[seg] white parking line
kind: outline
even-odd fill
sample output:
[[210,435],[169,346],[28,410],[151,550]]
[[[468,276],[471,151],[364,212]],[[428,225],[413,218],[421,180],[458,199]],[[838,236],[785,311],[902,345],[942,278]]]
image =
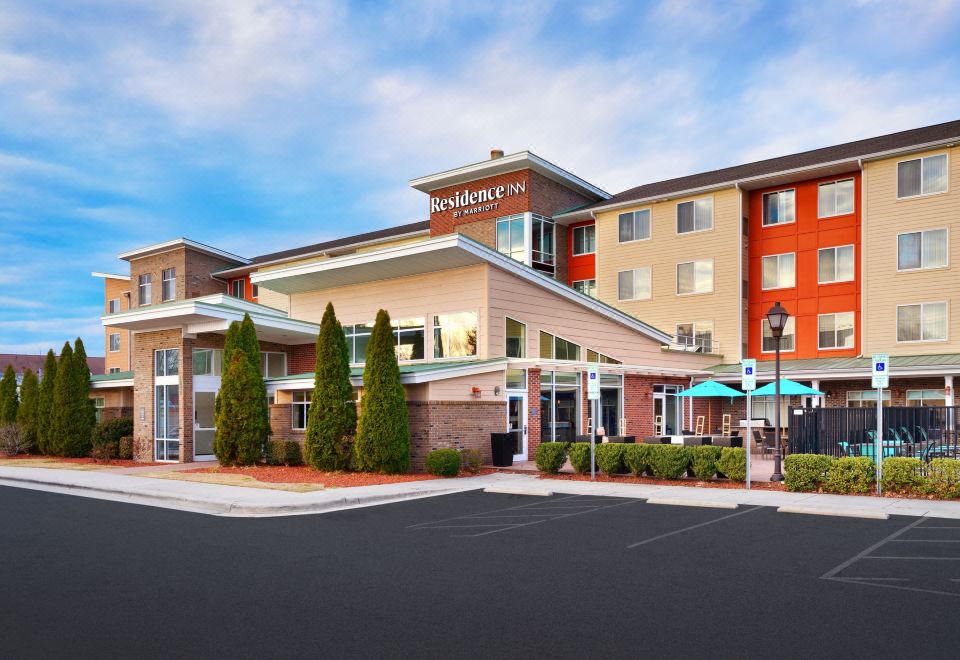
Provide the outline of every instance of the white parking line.
[[629,545],[626,549],[631,549],[640,546],[659,540],[719,522],[731,518],[747,514],[762,508],[760,505],[746,510],[720,517],[715,519],[663,534]]

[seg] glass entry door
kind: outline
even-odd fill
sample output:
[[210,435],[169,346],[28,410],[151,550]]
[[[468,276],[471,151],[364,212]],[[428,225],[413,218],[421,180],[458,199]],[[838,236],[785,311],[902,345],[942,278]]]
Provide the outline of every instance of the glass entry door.
[[653,397],[654,411],[654,425],[660,417],[663,423],[662,435],[680,435],[682,427],[683,411],[680,399],[675,395],[683,390],[683,386],[675,385],[655,385]]
[[156,385],[155,390],[155,456],[157,461],[179,461],[179,385]]
[[507,432],[512,436],[514,451],[514,460],[527,460],[527,439],[526,394],[509,394],[507,400],[508,407],[507,412]]
[[216,459],[213,453],[213,442],[215,433],[214,412],[216,395],[216,391],[194,391],[194,428],[193,437],[194,459],[199,461]]

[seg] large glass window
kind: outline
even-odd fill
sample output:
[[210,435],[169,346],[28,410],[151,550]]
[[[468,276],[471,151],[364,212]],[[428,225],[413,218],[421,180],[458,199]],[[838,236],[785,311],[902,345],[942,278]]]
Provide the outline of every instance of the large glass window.
[[463,312],[451,314],[435,315],[433,324],[434,358],[475,356],[477,352],[477,335],[478,321],[476,312]]
[[623,376],[616,374],[600,374],[600,424],[603,428],[606,436],[616,436],[622,433],[621,425],[622,413],[622,398]]
[[586,280],[577,280],[572,283],[572,288],[578,292],[595,298],[597,297],[596,286],[596,279],[588,279]]
[[787,288],[795,286],[795,253],[787,253],[785,254],[762,256],[762,289],[768,289]]
[[120,333],[111,333],[109,336],[109,352],[120,352]]
[[948,189],[948,163],[946,153],[904,161],[898,163],[897,196],[901,198],[944,192]]
[[286,353],[280,352],[261,352],[261,372],[264,378],[272,378],[287,376],[286,361]]
[[507,369],[505,381],[507,389],[522,390],[527,390],[527,375],[525,369]]
[[292,429],[299,430],[303,430],[306,428],[310,404],[312,396],[312,391],[298,391],[293,393],[292,402]]
[[795,189],[787,190],[769,193],[763,195],[763,226],[792,223],[795,221]]
[[[795,317],[790,317],[787,321],[781,339],[780,346],[781,352],[790,352],[795,350]],[[775,352],[776,346],[776,342],[774,338],[767,319],[762,319],[762,352],[767,353]]]
[[588,348],[586,351],[586,362],[605,364],[622,364],[622,362],[611,357]]
[[713,291],[713,271],[714,265],[712,260],[700,260],[677,264],[677,295],[683,295],[701,293],[709,293]]
[[245,281],[242,279],[236,279],[231,282],[231,296],[242,299],[244,298],[244,287]]
[[618,272],[618,300],[623,301],[650,299],[652,294],[651,267],[642,267],[640,268]]
[[155,377],[174,376],[178,375],[178,371],[179,349],[162,349],[155,351]]
[[818,249],[818,282],[821,284],[850,281],[854,280],[854,245]]
[[223,353],[222,349],[193,349],[192,356],[192,371],[194,376],[222,376],[222,361]]
[[96,422],[99,423],[102,421],[103,410],[105,407],[105,397],[95,397],[93,400],[94,404],[95,416]]
[[423,317],[393,321],[394,333],[397,339],[397,359],[401,361],[422,360],[425,356],[424,341],[425,333]]
[[853,213],[854,209],[854,179],[844,180],[820,184],[818,188],[818,218],[824,218]]
[[506,317],[505,323],[506,337],[506,357],[511,358],[526,358],[526,325],[519,321]]
[[823,349],[846,348],[854,348],[855,343],[854,324],[854,312],[823,314],[818,316],[818,348]]
[[540,331],[539,338],[541,358],[550,359],[580,361],[580,346],[576,344],[546,332]]
[[711,229],[713,226],[713,201],[712,197],[708,197],[678,204],[677,207],[677,233],[686,233]]
[[618,223],[618,241],[622,243],[639,240],[645,240],[650,238],[651,234],[651,213],[650,209],[643,209],[641,210],[619,214]]
[[360,324],[344,326],[344,331],[346,336],[350,357],[350,363],[355,364],[361,364],[365,362],[366,352],[372,330],[373,323]]
[[533,214],[532,219],[531,238],[532,242],[531,261],[534,268],[550,275],[554,275],[555,266],[554,223],[547,218]]
[[169,268],[162,271],[162,282],[161,293],[162,301],[165,302],[174,300],[176,296],[176,268]]
[[898,305],[897,310],[897,341],[902,342],[931,341],[942,341],[947,339],[947,302],[934,302],[905,305]]
[[499,218],[496,225],[496,234],[497,250],[520,262],[526,262],[525,230],[524,214],[515,214],[515,215]]
[[152,274],[148,273],[138,275],[138,301],[140,306],[152,304]]
[[676,333],[677,341],[685,348],[694,348],[700,351],[709,353],[713,351],[712,340],[713,342],[714,325],[713,321],[694,321],[696,322],[681,323],[676,325]]
[[120,303],[120,299],[112,299],[108,301],[108,314],[113,314],[118,313],[121,309]]
[[[877,402],[877,391],[873,388],[872,390],[848,391],[846,395],[846,399],[847,407],[864,408],[876,408]],[[887,407],[891,406],[891,394],[890,390],[883,390],[882,397],[883,407]]]
[[909,407],[941,407],[946,406],[946,398],[945,391],[941,389],[920,389],[916,390],[907,390],[906,395],[906,405]]
[[594,224],[589,225],[574,227],[572,233],[573,242],[572,249],[573,256],[596,253],[596,228]]
[[155,388],[155,443],[156,459],[162,461],[168,461],[179,460],[179,389],[177,384],[157,384]]
[[580,431],[580,372],[563,372],[541,371],[541,441],[573,442]]
[[909,270],[945,267],[948,262],[948,229],[935,229],[923,231],[903,233],[898,235],[898,270]]

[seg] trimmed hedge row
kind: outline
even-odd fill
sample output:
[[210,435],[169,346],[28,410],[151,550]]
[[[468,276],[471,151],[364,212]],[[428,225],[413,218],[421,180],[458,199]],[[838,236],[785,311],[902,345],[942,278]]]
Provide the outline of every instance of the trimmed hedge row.
[[[725,448],[710,446],[687,447],[676,445],[601,443],[595,446],[596,465],[601,472],[608,475],[618,474],[628,470],[636,477],[646,474],[665,479],[679,479],[690,471],[697,479],[708,480],[718,476],[725,476],[734,481],[744,481],[746,476],[746,456],[744,448]],[[561,468],[568,457],[574,470],[580,475],[590,472],[590,443],[572,443],[546,442],[538,445],[535,455],[538,470],[555,475]]]
[[[784,480],[787,490],[805,492],[820,490],[835,493],[870,493],[876,482],[876,470],[873,460],[868,457],[846,457],[840,458],[809,454],[791,454],[784,459]],[[960,460],[945,458],[934,459],[928,464],[926,476],[922,472],[923,464],[919,458],[891,457],[883,460],[883,474],[881,478],[881,486],[884,491],[899,493],[924,493],[947,499],[960,498]]]

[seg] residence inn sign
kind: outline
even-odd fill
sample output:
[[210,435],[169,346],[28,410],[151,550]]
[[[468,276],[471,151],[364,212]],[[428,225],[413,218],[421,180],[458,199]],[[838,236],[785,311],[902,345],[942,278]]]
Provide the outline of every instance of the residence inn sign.
[[500,201],[506,197],[526,193],[527,185],[526,181],[504,184],[477,189],[465,188],[445,197],[431,196],[431,213],[437,213],[452,210],[454,219],[462,217],[499,209]]

